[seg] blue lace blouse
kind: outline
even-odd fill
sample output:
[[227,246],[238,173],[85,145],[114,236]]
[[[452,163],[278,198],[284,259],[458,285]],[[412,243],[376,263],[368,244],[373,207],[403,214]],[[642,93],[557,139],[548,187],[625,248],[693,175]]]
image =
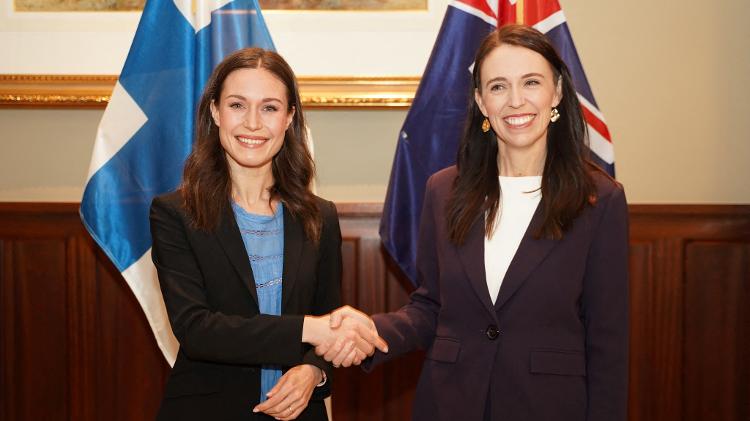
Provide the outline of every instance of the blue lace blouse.
[[[281,315],[284,242],[283,206],[280,202],[274,212],[273,216],[253,214],[248,212],[233,201],[232,206],[250,262],[255,282],[260,310],[262,314]],[[281,366],[263,365],[261,369],[261,390],[260,403],[267,399],[266,394],[278,381],[282,374]]]

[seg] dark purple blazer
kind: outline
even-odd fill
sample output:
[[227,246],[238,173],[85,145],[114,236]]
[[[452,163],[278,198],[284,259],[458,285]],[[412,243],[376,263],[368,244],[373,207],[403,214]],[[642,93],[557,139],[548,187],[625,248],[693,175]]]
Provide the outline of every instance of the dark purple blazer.
[[622,186],[602,174],[594,173],[598,195],[597,205],[587,207],[560,240],[534,239],[533,234],[542,222],[541,208],[537,209],[504,278],[495,305],[491,301],[485,277],[483,217],[477,219],[463,246],[457,247],[448,240],[445,207],[457,172],[454,166],[434,174],[428,182],[421,220],[417,262],[419,288],[412,294],[410,303],[395,313],[373,315],[380,335],[389,343],[389,354],[378,353],[365,365],[366,369],[416,348],[426,349],[426,357],[416,391],[412,419],[420,421],[448,420],[557,421],[624,421],[626,417],[628,379],[628,215]]

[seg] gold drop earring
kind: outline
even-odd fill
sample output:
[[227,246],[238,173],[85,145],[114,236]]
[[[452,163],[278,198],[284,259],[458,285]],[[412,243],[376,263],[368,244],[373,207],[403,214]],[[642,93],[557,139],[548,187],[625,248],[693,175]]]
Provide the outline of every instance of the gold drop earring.
[[482,132],[486,133],[490,130],[491,126],[489,121],[488,118],[485,117],[483,121],[481,126]]

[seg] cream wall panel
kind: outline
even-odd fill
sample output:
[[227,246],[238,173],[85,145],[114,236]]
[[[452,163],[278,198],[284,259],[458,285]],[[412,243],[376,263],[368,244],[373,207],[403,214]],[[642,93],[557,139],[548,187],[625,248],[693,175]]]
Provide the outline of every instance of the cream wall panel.
[[315,154],[318,176],[318,192],[321,196],[337,201],[380,202],[384,200],[397,139],[398,132],[406,116],[406,110],[338,111],[316,111],[307,112],[315,146]]
[[[82,195],[97,126],[103,110],[24,110],[0,109],[0,129],[3,133],[0,139],[0,201],[79,201]],[[310,110],[306,114],[313,135],[318,173],[317,186],[319,195],[335,201],[380,202],[384,197],[398,130],[406,115],[405,110],[335,111]]]
[[714,2],[655,1],[635,0],[626,2],[562,0],[572,33],[594,92],[614,138],[618,179],[624,183],[630,201],[642,203],[750,203],[750,165],[750,122],[747,97],[750,92],[750,28],[745,21],[750,14],[750,2],[743,0],[726,0]]
[[0,109],[0,201],[79,201],[87,173],[98,121],[101,117],[103,110],[28,110]]

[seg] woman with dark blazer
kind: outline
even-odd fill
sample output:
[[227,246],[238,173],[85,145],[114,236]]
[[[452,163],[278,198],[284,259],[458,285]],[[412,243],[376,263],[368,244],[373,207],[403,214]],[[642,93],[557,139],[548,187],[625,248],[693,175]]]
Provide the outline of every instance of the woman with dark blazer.
[[[394,313],[373,316],[376,331],[389,343],[388,355],[378,352],[364,363],[367,369],[418,347],[427,351],[416,392],[413,420],[582,421],[622,421],[626,420],[628,357],[628,213],[622,187],[588,160],[586,126],[570,73],[546,37],[530,27],[506,26],[490,34],[479,47],[473,71],[473,98],[455,166],[436,173],[428,181],[421,220],[417,265],[419,286],[408,305]],[[334,312],[332,324],[353,318],[372,326],[362,313],[348,307]],[[317,352],[331,360],[337,353],[322,345]]]
[[181,346],[168,381],[158,416],[159,420],[255,420],[271,419],[328,420],[323,400],[330,392],[331,365],[315,354],[312,346],[330,341],[359,346],[360,358],[373,350],[355,335],[344,341],[328,328],[328,317],[319,317],[340,305],[341,236],[335,205],[312,194],[310,187],[315,168],[306,144],[305,126],[296,80],[286,61],[275,53],[252,47],[230,55],[213,71],[199,105],[195,146],[185,165],[182,185],[176,192],[154,199],[151,210],[153,258],[173,330]]

